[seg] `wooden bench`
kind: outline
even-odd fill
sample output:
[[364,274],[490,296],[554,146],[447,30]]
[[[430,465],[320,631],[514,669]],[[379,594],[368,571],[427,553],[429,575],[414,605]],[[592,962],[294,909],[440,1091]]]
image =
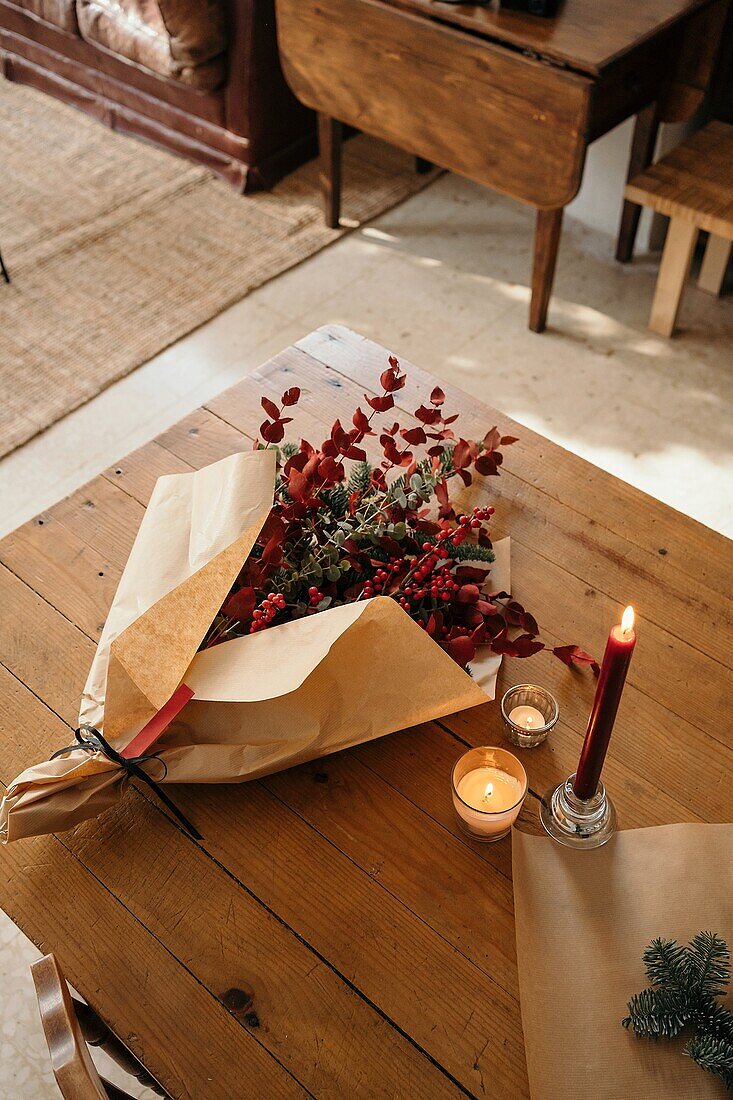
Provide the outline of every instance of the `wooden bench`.
[[664,336],[672,336],[699,230],[706,230],[710,235],[698,282],[701,288],[715,294],[720,293],[733,243],[733,126],[715,120],[635,178],[626,186],[625,197],[633,203],[649,207],[670,217],[670,221],[649,322],[650,330]]

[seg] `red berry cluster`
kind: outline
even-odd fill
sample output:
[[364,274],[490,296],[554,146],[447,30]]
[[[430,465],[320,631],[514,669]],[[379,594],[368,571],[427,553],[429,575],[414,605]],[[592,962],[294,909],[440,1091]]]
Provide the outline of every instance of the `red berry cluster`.
[[457,519],[458,526],[453,531],[445,530],[440,533],[439,538],[444,539],[449,539],[453,546],[458,546],[468,538],[472,529],[479,529],[484,521],[494,514],[494,507],[483,508],[475,507],[471,515],[460,514]]
[[308,590],[309,603],[312,607],[316,607],[324,598],[324,593],[315,586],[311,586]]
[[281,593],[270,592],[266,598],[262,600],[259,606],[253,612],[249,633],[251,634],[267,628],[280,610],[284,610],[286,606],[285,596]]
[[366,581],[364,587],[362,594],[364,598],[370,598],[382,592],[389,578],[390,574],[399,572],[404,565],[404,559],[396,557],[390,557],[389,561],[383,567],[376,570],[374,577]]

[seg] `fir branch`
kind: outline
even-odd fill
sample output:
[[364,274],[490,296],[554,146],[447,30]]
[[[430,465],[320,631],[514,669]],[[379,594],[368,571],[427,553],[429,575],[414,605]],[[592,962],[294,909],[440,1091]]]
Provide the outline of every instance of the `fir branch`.
[[733,1088],[733,1013],[715,998],[725,994],[730,977],[730,956],[726,942],[716,934],[704,931],[697,934],[685,948],[673,940],[657,938],[646,949],[643,956],[647,974],[653,985],[632,997],[628,1004],[628,1014],[622,1021],[623,1026],[632,1029],[638,1037],[673,1038],[687,1025],[694,1026],[695,1034],[687,1043],[684,1053],[691,1058],[703,1069],[721,1079],[728,1088]]
[[628,1005],[629,1015],[622,1020],[623,1027],[630,1028],[640,1037],[663,1038],[674,1038],[692,1018],[696,1006],[694,1000],[677,990],[647,988],[632,997]]
[[495,561],[495,555],[493,549],[482,546],[475,541],[468,540],[458,546],[453,548],[452,555],[457,562],[468,561],[477,561],[489,563]]
[[690,981],[702,992],[711,997],[719,996],[724,992],[730,980],[730,956],[726,942],[713,933],[703,931],[697,934],[692,940],[689,947],[687,964],[689,968]]
[[369,492],[371,485],[371,476],[373,468],[369,462],[365,461],[356,461],[351,468],[347,485],[347,490],[349,495],[357,491],[362,496]]
[[721,1078],[727,1089],[733,1088],[733,1045],[708,1034],[703,1033],[697,1035],[689,1041],[684,1050],[684,1054],[693,1059],[698,1066],[710,1073]]
[[647,976],[653,985],[663,985],[674,984],[684,980],[684,970],[687,951],[674,940],[655,938],[645,950],[643,957]]

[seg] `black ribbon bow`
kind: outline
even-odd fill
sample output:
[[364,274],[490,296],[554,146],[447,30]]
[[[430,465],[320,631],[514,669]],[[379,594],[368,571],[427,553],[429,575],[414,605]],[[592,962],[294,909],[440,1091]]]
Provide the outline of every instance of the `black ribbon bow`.
[[130,758],[124,757],[108,743],[99,730],[88,724],[84,724],[74,731],[76,742],[52,753],[51,760],[79,748],[88,753],[100,752],[127,773],[128,777],[134,777],[141,780],[151,788],[160,800],[171,812],[187,833],[196,840],[204,839],[200,833],[166,794],[161,787],[144,769],[142,765],[153,760],[162,765],[164,771],[162,779],[167,775],[167,764],[156,755],[142,755]]

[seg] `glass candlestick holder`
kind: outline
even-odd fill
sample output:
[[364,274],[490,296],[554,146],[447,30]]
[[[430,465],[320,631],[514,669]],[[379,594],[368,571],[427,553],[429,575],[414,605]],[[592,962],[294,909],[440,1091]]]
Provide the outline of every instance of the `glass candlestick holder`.
[[574,774],[543,796],[540,808],[540,820],[546,832],[560,844],[571,848],[590,849],[602,846],[613,836],[617,828],[616,811],[601,782],[594,796],[587,800],[578,798],[573,791]]
[[551,693],[539,686],[528,684],[522,684],[509,688],[501,700],[501,712],[507,738],[513,745],[524,748],[534,747],[544,742],[557,722],[559,713],[557,701]]

